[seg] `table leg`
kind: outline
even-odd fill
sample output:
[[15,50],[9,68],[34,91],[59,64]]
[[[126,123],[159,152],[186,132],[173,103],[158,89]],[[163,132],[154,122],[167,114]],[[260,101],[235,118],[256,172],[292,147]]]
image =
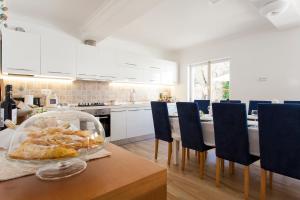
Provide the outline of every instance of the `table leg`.
[[177,165],[179,164],[179,155],[180,145],[180,141],[176,140],[175,139],[174,145],[175,143],[175,147],[174,150],[175,148],[174,160],[174,164]]

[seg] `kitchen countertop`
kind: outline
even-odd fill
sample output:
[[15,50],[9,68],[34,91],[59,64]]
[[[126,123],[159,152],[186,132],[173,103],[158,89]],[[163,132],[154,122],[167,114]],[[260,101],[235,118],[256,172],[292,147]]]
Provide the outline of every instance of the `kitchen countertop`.
[[31,199],[32,200],[54,200],[65,199],[80,200],[95,199],[102,200],[125,199],[143,200],[158,199],[166,199],[167,191],[167,174],[166,169],[152,162],[142,158],[134,154],[112,144],[108,144],[106,148],[113,154],[109,157],[103,158],[88,162],[87,169],[81,173],[72,177],[56,181],[42,181],[33,175],[2,182],[0,184],[0,199],[11,200]]

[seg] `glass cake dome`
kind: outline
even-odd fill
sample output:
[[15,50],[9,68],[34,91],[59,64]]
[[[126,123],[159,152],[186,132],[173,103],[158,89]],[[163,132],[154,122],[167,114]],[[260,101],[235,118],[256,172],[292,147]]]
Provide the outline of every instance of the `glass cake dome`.
[[66,111],[51,111],[35,115],[23,122],[16,130],[11,140],[7,154],[7,158],[11,160],[27,162],[40,165],[41,167],[37,170],[36,175],[40,178],[46,180],[53,180],[68,177],[79,173],[85,169],[87,165],[85,161],[87,155],[95,153],[103,148],[106,142],[104,129],[99,121],[92,115],[84,112],[70,110]]

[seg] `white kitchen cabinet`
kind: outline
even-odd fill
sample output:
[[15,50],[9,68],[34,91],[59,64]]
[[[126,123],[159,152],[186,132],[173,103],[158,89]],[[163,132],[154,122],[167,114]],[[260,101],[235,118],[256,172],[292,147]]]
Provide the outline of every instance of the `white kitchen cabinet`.
[[76,77],[80,79],[90,79],[95,80],[99,79],[99,73],[98,75],[100,63],[100,56],[99,49],[96,47],[82,44],[78,46],[77,63],[77,68]]
[[118,66],[116,62],[116,58],[115,51],[113,48],[102,46],[100,46],[99,49],[99,55],[100,59],[99,69],[98,74],[99,72],[99,78],[105,80],[117,80],[119,77],[120,71]]
[[144,72],[144,80],[146,83],[153,84],[159,84],[161,81],[161,69],[159,63],[156,59],[147,58],[143,58],[145,59],[142,59],[142,64]]
[[127,117],[126,114],[127,110],[125,109],[115,109],[111,110],[111,141],[122,140],[120,139],[125,139],[127,136],[126,131],[127,133],[126,126],[127,121],[126,118]]
[[129,52],[123,51],[118,51],[117,54],[117,66],[119,67],[120,71],[120,77],[121,81],[124,81],[132,83],[142,83],[144,82],[143,73],[143,69],[141,65],[139,63],[139,56],[135,54]]
[[161,78],[162,76],[161,83],[163,84],[170,85],[174,85],[178,83],[178,70],[177,63],[175,62],[165,60],[161,60],[160,62],[161,72]]
[[41,50],[40,47],[41,45],[40,36],[35,34],[24,32],[20,32],[12,30],[6,29],[2,29],[2,73],[6,74],[7,73],[15,74],[36,75],[40,75],[40,54]]
[[144,135],[153,134],[154,132],[153,126],[153,122],[150,108],[146,109],[147,108],[132,108],[127,110],[127,138],[135,137]]
[[69,39],[63,37],[51,36],[43,36],[41,40],[41,75],[53,76],[66,77],[71,77],[71,78],[75,77],[76,65],[76,44]]

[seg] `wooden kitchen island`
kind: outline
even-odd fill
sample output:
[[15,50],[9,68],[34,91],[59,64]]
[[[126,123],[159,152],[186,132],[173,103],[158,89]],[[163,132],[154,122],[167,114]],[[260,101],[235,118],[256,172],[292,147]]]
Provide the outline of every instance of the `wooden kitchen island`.
[[88,162],[87,170],[78,175],[57,181],[44,181],[40,180],[34,175],[7,181],[0,182],[0,199],[3,200],[121,200],[125,199],[140,200],[148,200],[152,199],[159,200],[165,200],[167,195],[166,187],[167,181],[167,173],[165,169],[152,162],[139,157],[113,144],[109,144],[106,149],[113,154],[109,157],[103,158]]

